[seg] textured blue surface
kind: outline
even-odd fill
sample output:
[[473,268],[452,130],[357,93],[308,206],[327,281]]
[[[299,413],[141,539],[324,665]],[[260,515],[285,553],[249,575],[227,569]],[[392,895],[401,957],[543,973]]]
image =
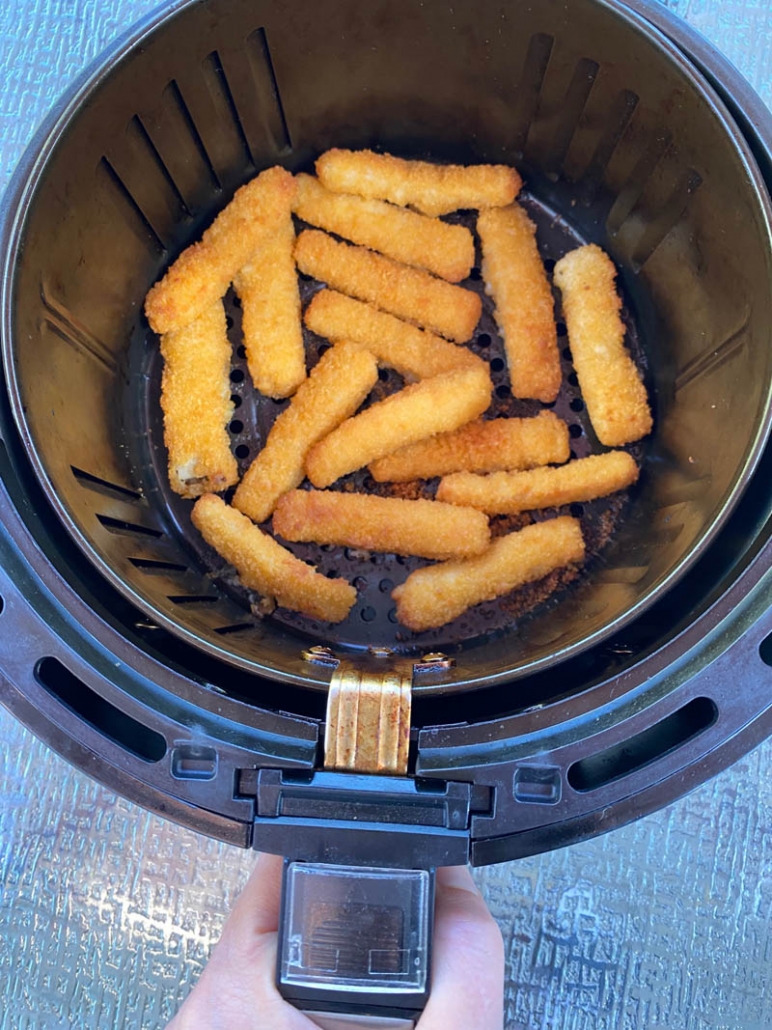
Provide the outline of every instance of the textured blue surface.
[[[476,874],[505,935],[508,956],[507,1027],[516,1030],[768,1030],[772,1025],[772,935],[772,787],[769,776],[772,744],[768,743],[681,802],[619,831],[563,851],[483,870]],[[0,710],[0,1026],[1,1030],[162,1026],[195,980],[254,858],[151,816],[74,771]],[[26,143],[62,90],[109,42],[156,4],[139,0],[5,0],[0,6],[0,187],[4,187]],[[772,7],[767,0],[671,0],[667,5],[710,37],[746,75],[768,103],[772,102]]]

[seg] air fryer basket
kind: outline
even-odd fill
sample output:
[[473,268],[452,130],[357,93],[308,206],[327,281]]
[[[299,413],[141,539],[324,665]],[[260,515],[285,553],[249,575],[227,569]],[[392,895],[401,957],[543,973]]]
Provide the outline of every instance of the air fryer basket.
[[[237,596],[212,581],[183,505],[168,503],[157,413],[157,356],[141,312],[143,296],[167,264],[202,231],[237,186],[271,163],[304,170],[328,146],[377,146],[402,155],[463,162],[502,161],[518,165],[527,183],[526,200],[540,220],[545,257],[555,259],[575,240],[599,242],[615,259],[647,369],[655,409],[656,431],[643,447],[643,476],[610,542],[586,578],[538,613],[493,636],[473,627],[445,691],[536,673],[609,635],[644,610],[698,558],[723,525],[758,460],[769,427],[771,294],[769,214],[765,191],[748,149],[721,105],[667,42],[617,3],[457,4],[452,13],[435,4],[251,3],[246,0],[214,0],[182,5],[99,76],[73,110],[66,111],[35,167],[18,219],[4,359],[18,428],[49,501],[80,548],[103,574],[156,624],[233,666],[298,685],[324,686],[327,675],[302,662],[303,637],[271,617],[255,624]],[[376,569],[355,615],[358,632],[335,631],[336,644],[392,643],[387,604],[371,604],[389,570]],[[331,641],[329,626],[306,626],[305,640]],[[414,647],[453,643],[449,639],[415,638]],[[347,572],[340,553],[330,558],[330,569]]]

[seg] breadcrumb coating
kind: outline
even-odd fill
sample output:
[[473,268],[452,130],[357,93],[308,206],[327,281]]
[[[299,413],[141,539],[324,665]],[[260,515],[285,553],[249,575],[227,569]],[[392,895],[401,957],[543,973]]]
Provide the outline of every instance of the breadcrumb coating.
[[523,183],[516,169],[503,165],[476,165],[472,166],[442,165],[401,159],[388,154],[377,154],[369,150],[355,151],[335,148],[324,153],[316,162],[317,174],[325,187],[332,191],[386,200],[399,205],[412,207],[429,216],[438,216],[462,209],[480,209],[511,204]]
[[394,589],[391,597],[396,601],[398,622],[417,632],[444,625],[457,617],[474,604],[495,599],[525,584],[540,579],[556,569],[584,559],[585,549],[579,522],[571,517],[561,517],[547,521],[536,523],[496,539],[482,555],[464,560],[454,560],[419,569],[410,574],[405,582]]
[[567,461],[570,454],[569,427],[552,412],[545,411],[533,418],[497,418],[486,421],[476,420],[450,433],[439,434],[396,451],[370,464],[369,472],[377,482],[404,482],[441,476],[461,470],[480,473],[527,468]]
[[438,499],[452,504],[467,505],[490,514],[509,514],[588,501],[625,489],[637,481],[639,473],[638,467],[631,455],[623,451],[613,451],[572,461],[558,468],[536,468],[529,471],[513,472],[497,472],[483,477],[469,472],[458,472],[443,478],[437,490]]
[[221,492],[238,481],[237,462],[230,449],[230,440],[226,428],[233,411],[229,376],[230,370],[231,347],[227,337],[226,317],[222,301],[218,300],[184,328],[162,335],[160,346],[164,362],[161,386],[161,405],[164,415],[164,437],[168,453],[169,478],[172,489],[181,496],[191,498],[210,492]]
[[256,522],[261,522],[268,518],[281,495],[298,486],[303,479],[305,458],[312,446],[357,410],[377,380],[377,362],[370,353],[354,345],[336,344],[326,352],[293,397],[288,408],[279,415],[273,425],[264,446],[246,473],[234,496],[233,505]]
[[516,204],[504,208],[492,209],[481,213],[476,223],[483,250],[482,273],[488,292],[492,294],[495,304],[495,317],[504,341],[512,392],[517,398],[532,398],[551,403],[557,398],[561,383],[561,371],[551,289],[535,239],[536,228],[522,208]]
[[369,350],[381,365],[393,368],[409,381],[416,381],[458,368],[484,367],[486,363],[466,347],[454,344],[428,331],[423,330],[369,304],[329,289],[324,289],[315,294],[305,313],[304,320],[307,327],[317,334],[333,341],[346,341],[357,344]]
[[328,486],[341,477],[400,447],[438,432],[450,431],[480,415],[490,403],[491,381],[486,370],[461,369],[421,381],[391,395],[341,424],[309,451],[306,461],[306,472],[313,485],[320,488]]
[[306,359],[302,331],[300,297],[294,258],[295,231],[289,211],[281,225],[268,237],[234,278],[234,287],[242,303],[242,330],[249,371],[255,386],[263,395],[278,399],[291,396],[306,377]]
[[284,540],[307,541],[434,559],[469,556],[483,552],[491,541],[487,517],[475,510],[422,499],[412,500],[363,494],[310,490],[288,492],[280,500],[273,515],[273,528]]
[[184,327],[225,294],[234,277],[269,235],[279,227],[290,213],[296,187],[293,175],[276,165],[263,172],[236,192],[232,200],[220,213],[198,242],[187,248],[148,293],[145,304],[145,312],[153,332],[160,334]]
[[197,501],[191,514],[191,520],[207,542],[230,564],[234,566],[243,586],[275,601],[280,606],[326,622],[337,623],[345,619],[356,600],[356,589],[342,578],[330,579],[297,558],[238,511],[213,494],[206,494]]
[[373,304],[381,309],[436,332],[460,344],[470,339],[479,320],[482,308],[481,299],[476,293],[434,277],[423,271],[400,264],[370,250],[334,240],[331,236],[317,230],[305,230],[298,238],[295,249],[295,258],[300,271],[324,282],[341,292]]
[[620,446],[640,439],[652,430],[652,416],[645,388],[636,367],[624,345],[625,328],[620,316],[621,300],[615,288],[616,270],[611,260],[600,247],[593,244],[576,249],[565,256],[555,265],[554,280],[562,293],[563,308],[574,366],[590,420],[600,442],[609,447]]
[[455,284],[468,277],[474,262],[475,253],[473,236],[466,227],[450,224],[381,201],[331,192],[312,176],[302,174],[297,176],[297,194],[294,204],[294,213],[304,221],[376,251],[400,262],[426,270]]

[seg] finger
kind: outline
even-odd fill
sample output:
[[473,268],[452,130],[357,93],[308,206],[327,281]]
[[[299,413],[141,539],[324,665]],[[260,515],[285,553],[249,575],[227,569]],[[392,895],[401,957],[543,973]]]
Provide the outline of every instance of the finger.
[[418,1025],[419,1030],[466,1030],[472,1026],[477,1030],[502,1030],[503,1020],[504,951],[500,932],[466,867],[438,869],[431,995]]
[[283,858],[261,854],[225,925],[221,936],[200,979],[178,1016],[180,1027],[198,1030],[225,1030],[236,1026],[250,1030],[318,1030],[309,1020],[281,997],[275,985],[277,953],[277,943]]

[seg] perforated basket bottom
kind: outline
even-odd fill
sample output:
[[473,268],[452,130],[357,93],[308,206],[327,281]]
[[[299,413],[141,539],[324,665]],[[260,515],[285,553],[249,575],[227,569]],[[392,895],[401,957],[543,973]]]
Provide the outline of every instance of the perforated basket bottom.
[[[259,597],[241,586],[235,573],[203,540],[190,522],[191,503],[180,498],[169,488],[160,404],[161,359],[157,339],[148,331],[139,363],[148,395],[139,408],[145,420],[133,438],[150,444],[151,461],[134,461],[146,499],[163,507],[163,521],[172,525],[204,575],[245,610],[244,622],[265,617],[303,636],[354,648],[377,644],[402,650],[451,648],[466,641],[506,631],[542,605],[558,603],[565,590],[581,577],[592,576],[595,560],[615,530],[629,502],[628,491],[588,503],[491,520],[494,536],[561,513],[580,517],[588,557],[583,568],[567,567],[492,602],[480,603],[446,626],[417,635],[398,624],[391,592],[413,570],[428,563],[424,560],[383,553],[353,551],[344,547],[282,542],[298,557],[316,566],[324,575],[342,577],[357,586],[358,599],[346,621],[331,626],[278,607],[268,614]],[[548,406],[570,426],[572,457],[580,458],[602,450],[591,429],[574,372],[564,323],[557,322],[564,384],[554,405],[512,398],[502,342],[493,317],[493,306],[481,279],[478,241],[476,265],[464,286],[481,294],[484,310],[470,348],[490,363],[494,389],[493,402],[485,417],[533,416]],[[231,292],[225,297],[230,339],[233,345],[232,388],[235,410],[229,429],[242,476],[261,448],[273,422],[290,401],[276,402],[258,395],[251,383],[241,339],[241,314],[238,300]],[[564,218],[524,191],[519,199],[537,225],[537,240],[549,274],[562,254],[586,242]],[[376,484],[364,469],[339,481],[334,488],[405,497],[433,497],[438,481],[406,484]],[[622,312],[627,328],[626,345],[645,375],[645,355],[634,319],[626,306]],[[398,373],[383,368],[372,396],[375,401],[404,385]],[[309,369],[313,366],[330,343],[304,329]],[[300,290],[304,308],[322,283],[301,276]],[[461,212],[446,219],[475,229],[475,212]],[[644,445],[638,444],[628,448],[640,464]],[[556,314],[560,317],[559,294],[556,290]]]

